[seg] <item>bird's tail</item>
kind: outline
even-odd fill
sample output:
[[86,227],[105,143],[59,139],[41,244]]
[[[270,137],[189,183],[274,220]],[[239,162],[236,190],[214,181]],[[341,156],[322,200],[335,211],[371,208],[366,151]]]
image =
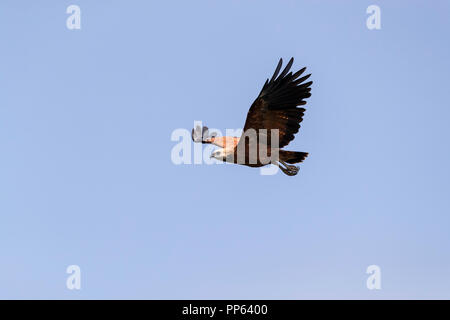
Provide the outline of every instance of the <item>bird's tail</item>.
[[308,153],[304,152],[287,151],[283,150],[279,150],[279,159],[285,162],[291,164],[299,163],[303,161],[308,155]]

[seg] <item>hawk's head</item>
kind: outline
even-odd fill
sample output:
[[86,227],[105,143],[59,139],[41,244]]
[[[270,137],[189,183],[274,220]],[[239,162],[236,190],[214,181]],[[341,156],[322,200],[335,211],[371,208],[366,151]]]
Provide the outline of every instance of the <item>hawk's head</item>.
[[220,161],[225,161],[227,156],[224,149],[223,148],[221,149],[215,150],[210,156],[210,158],[214,158]]

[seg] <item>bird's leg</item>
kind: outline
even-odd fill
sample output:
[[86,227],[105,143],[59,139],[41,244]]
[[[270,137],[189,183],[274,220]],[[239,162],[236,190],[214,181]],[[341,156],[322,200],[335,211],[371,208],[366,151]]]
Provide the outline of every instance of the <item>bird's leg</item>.
[[284,160],[279,160],[280,163],[284,165],[287,169],[296,173],[299,171],[299,167],[298,167],[294,165],[290,165],[283,161]]
[[[293,176],[297,174],[299,170],[299,167],[293,165],[289,165],[283,161],[281,160],[279,160],[279,163],[277,163],[278,166],[286,175]],[[281,163],[284,167],[283,167],[279,164]]]

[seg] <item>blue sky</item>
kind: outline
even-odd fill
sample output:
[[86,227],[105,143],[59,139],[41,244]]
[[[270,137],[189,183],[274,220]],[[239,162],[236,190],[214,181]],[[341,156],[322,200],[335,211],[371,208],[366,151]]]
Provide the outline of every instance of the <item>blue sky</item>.
[[[0,33],[3,44],[0,59],[0,219],[0,298],[113,299],[288,299],[337,298],[341,299],[450,298],[450,181],[449,118],[450,48],[448,40],[450,5],[448,1],[213,1],[5,1],[0,2]],[[307,66],[314,82],[301,131],[287,149],[310,152],[296,177],[260,175],[258,169],[229,165],[173,165],[170,155],[175,143],[169,139],[174,128],[192,128],[195,119],[220,130],[243,127],[248,108],[282,56],[286,61],[293,55],[295,69]],[[66,289],[66,267],[75,264],[81,267],[81,291]],[[381,268],[382,290],[366,289],[366,267],[375,264]],[[81,7],[81,30],[66,29],[66,8],[73,3]],[[381,30],[366,29],[366,8],[373,3],[381,7]]]

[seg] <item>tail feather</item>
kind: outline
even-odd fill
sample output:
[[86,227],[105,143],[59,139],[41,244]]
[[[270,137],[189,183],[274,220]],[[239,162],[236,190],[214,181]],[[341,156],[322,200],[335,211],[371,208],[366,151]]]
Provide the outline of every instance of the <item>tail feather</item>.
[[290,151],[280,150],[279,153],[280,160],[290,164],[301,163],[308,155],[308,153],[304,152],[300,152]]

